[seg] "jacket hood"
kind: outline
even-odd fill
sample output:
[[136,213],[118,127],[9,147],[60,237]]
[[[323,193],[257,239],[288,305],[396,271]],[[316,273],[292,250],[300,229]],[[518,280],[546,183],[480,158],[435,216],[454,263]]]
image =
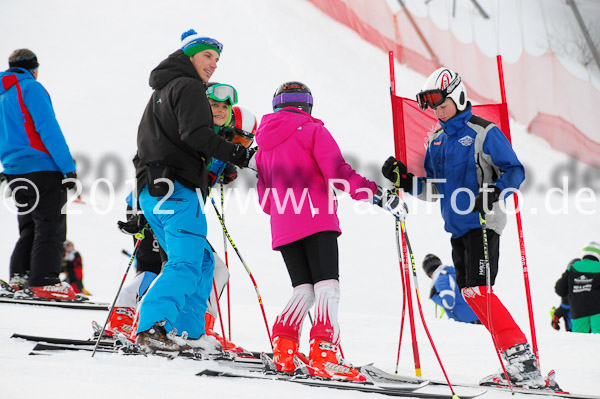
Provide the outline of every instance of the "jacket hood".
[[4,72],[0,72],[0,95],[4,94],[7,91],[17,83],[24,80],[30,79],[35,80],[32,74],[28,70],[21,68],[12,68]]
[[195,69],[188,56],[181,50],[177,50],[160,63],[150,74],[149,83],[153,90],[160,89],[173,79],[180,77],[186,77],[196,79],[202,81],[199,75]]
[[260,126],[256,134],[256,142],[261,150],[269,150],[274,148],[284,142],[293,134],[298,132],[299,128],[307,125],[314,124],[325,125],[322,121],[301,110],[294,107],[285,107],[273,113],[263,116],[261,120]]

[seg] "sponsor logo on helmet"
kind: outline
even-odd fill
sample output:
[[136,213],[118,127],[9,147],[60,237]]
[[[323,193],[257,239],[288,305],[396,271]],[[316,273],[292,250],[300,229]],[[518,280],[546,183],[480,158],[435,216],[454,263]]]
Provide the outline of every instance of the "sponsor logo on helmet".
[[440,89],[443,90],[450,84],[450,75],[448,72],[444,72],[441,77],[441,84]]
[[458,140],[458,142],[462,144],[464,146],[471,146],[474,141],[474,139],[470,136],[467,135]]

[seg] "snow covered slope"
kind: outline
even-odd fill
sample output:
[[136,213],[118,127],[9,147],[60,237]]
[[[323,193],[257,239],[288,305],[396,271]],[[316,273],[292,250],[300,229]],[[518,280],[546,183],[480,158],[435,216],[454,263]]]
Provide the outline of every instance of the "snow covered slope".
[[[69,216],[69,236],[84,257],[84,283],[89,291],[108,300],[115,294],[128,260],[119,252],[131,248],[131,241],[116,230],[116,221],[123,218],[127,180],[133,177],[131,163],[139,120],[151,91],[147,83],[150,70],[179,46],[180,33],[191,28],[224,42],[224,51],[214,81],[231,83],[239,90],[240,104],[260,116],[269,112],[273,90],[285,80],[301,80],[309,85],[315,98],[314,115],[324,121],[352,165],[361,173],[382,183],[378,169],[385,158],[393,153],[393,144],[387,54],[361,41],[352,31],[331,21],[306,2],[265,0],[178,1],[171,5],[155,0],[122,2],[114,0],[100,2],[65,0],[52,2],[4,0],[0,17],[0,57],[6,57],[14,48],[29,47],[37,53],[41,64],[39,79],[52,96],[55,109],[86,186],[86,205],[72,204],[69,210],[82,212]],[[280,398],[284,393],[292,399],[310,395],[315,398],[360,397],[355,394],[256,381],[216,381],[192,377],[197,370],[192,362],[100,356],[94,359],[79,353],[46,357],[28,357],[32,344],[8,339],[13,332],[82,338],[91,335],[90,320],[104,321],[105,312],[51,309],[0,304],[0,384],[4,397],[21,398],[42,395],[53,398],[81,395],[92,398],[162,394],[179,397],[206,396]],[[587,241],[598,240],[600,172],[572,162],[535,137],[527,136],[525,127],[513,124],[513,145],[528,170],[528,184],[523,201],[523,221],[542,369],[556,368],[559,382],[570,391],[598,394],[600,337],[556,332],[549,325],[548,309],[560,301],[553,291],[554,282]],[[395,366],[401,307],[401,291],[392,218],[383,211],[342,198],[339,213],[343,235],[339,238],[342,297],[339,311],[344,353],[354,364],[372,363],[391,371]],[[425,317],[451,380],[473,382],[498,368],[490,337],[482,327],[437,320],[427,296],[430,282],[420,269],[420,261],[430,251],[450,263],[449,235],[444,232],[438,206],[407,199],[411,212],[406,223],[416,258]],[[226,208],[227,223],[232,236],[258,282],[270,325],[292,291],[280,254],[271,250],[269,220],[245,194],[254,181],[251,173],[241,172],[236,187],[241,198],[248,200],[247,210],[231,199]],[[254,350],[267,350],[269,345],[253,286],[230,248],[233,341]],[[502,239],[501,265],[496,290],[525,332],[529,332],[515,222],[511,218]],[[566,199],[568,212],[554,214],[545,208],[545,194],[563,170],[573,174],[578,188],[585,184],[595,186],[595,200],[581,204],[591,215],[576,210],[573,189]],[[3,207],[0,211],[0,278],[7,278],[9,257],[18,235],[16,217]],[[397,94],[413,98],[425,78],[396,64]],[[439,379],[443,378],[422,328],[418,328],[423,376]],[[414,374],[409,337],[405,335],[400,362],[400,373]],[[209,240],[221,250],[221,228],[208,204]],[[113,205],[100,184],[94,196],[91,190],[93,180],[107,176],[116,188]],[[562,202],[557,194],[547,202],[557,209]],[[307,350],[308,332],[305,328],[302,349]],[[485,398],[505,398],[506,394],[490,393]]]

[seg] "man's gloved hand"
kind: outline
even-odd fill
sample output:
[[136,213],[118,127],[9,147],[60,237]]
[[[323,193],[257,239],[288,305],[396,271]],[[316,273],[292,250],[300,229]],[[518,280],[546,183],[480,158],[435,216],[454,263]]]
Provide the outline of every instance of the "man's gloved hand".
[[258,150],[258,147],[247,148],[240,144],[235,144],[235,148],[232,154],[232,158],[231,158],[230,162],[242,168],[246,168],[252,158]]
[[227,163],[227,164],[222,173],[220,181],[224,184],[228,184],[234,181],[237,177],[237,170],[235,166],[231,163]]
[[4,174],[5,173],[0,173],[0,184],[1,184],[8,179],[6,177]]
[[406,165],[402,162],[397,160],[391,155],[384,163],[382,167],[382,173],[384,177],[385,177],[393,183],[395,187],[403,188],[403,191],[408,192],[412,191],[413,185],[413,181],[414,175],[411,173],[407,173],[407,169]]
[[483,215],[491,212],[493,204],[499,200],[500,196],[502,190],[501,190],[496,186],[492,185],[484,189],[475,197],[475,201],[474,208],[472,212],[478,212]]
[[64,179],[62,185],[65,190],[75,189],[76,185],[76,181],[64,181],[66,179],[72,179],[77,180],[77,175],[76,171],[74,171],[66,174]]
[[373,204],[377,205],[389,212],[397,218],[400,222],[404,221],[408,212],[408,208],[404,201],[400,197],[389,190],[384,189],[378,186],[377,191],[373,198]]
[[130,235],[134,235],[140,232],[146,226],[147,222],[142,212],[132,213],[126,222],[118,221],[118,228],[124,233]]

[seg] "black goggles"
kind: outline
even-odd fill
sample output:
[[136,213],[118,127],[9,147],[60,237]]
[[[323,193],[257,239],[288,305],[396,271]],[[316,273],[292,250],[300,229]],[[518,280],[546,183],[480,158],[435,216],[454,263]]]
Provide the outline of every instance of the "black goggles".
[[428,106],[434,109],[443,103],[450,93],[454,91],[461,82],[460,76],[457,73],[456,76],[450,84],[444,89],[437,89],[422,91],[418,93],[416,97],[419,107],[423,110],[427,109]]

